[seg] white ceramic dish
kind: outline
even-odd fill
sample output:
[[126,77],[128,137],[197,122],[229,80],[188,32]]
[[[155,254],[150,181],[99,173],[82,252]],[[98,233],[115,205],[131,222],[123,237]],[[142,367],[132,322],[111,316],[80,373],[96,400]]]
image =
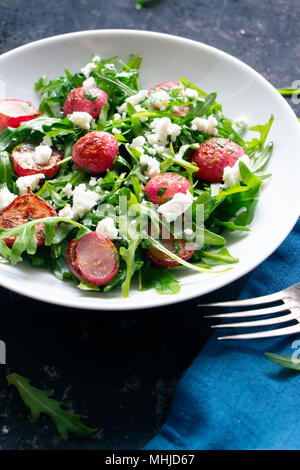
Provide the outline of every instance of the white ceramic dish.
[[78,290],[73,283],[62,283],[49,273],[20,264],[16,266],[0,265],[0,285],[19,293],[39,300],[71,307],[101,310],[121,310],[162,306],[202,295],[228,284],[250,271],[270,255],[280,244],[291,230],[299,215],[300,187],[299,183],[300,167],[300,127],[295,115],[285,101],[265,79],[245,64],[221,51],[197,42],[163,34],[140,31],[116,30],[101,30],[67,34],[49,38],[20,47],[0,56],[0,77],[7,85],[7,97],[27,99],[38,105],[39,100],[34,90],[34,81],[44,73],[52,78],[62,73],[66,67],[74,73],[94,54],[107,58],[116,55],[126,58],[131,52],[141,52],[143,56],[141,78],[143,89],[167,80],[176,80],[183,75],[207,91],[216,91],[227,115],[234,118],[241,114],[246,115],[251,124],[265,123],[272,112],[276,116],[269,138],[276,142],[269,168],[273,175],[263,191],[249,235],[232,234],[229,246],[232,254],[241,260],[232,270],[217,274],[180,273],[182,289],[179,294],[162,296],[154,290],[140,292],[133,287],[129,298],[123,299],[120,291],[116,290],[108,294],[89,293]]

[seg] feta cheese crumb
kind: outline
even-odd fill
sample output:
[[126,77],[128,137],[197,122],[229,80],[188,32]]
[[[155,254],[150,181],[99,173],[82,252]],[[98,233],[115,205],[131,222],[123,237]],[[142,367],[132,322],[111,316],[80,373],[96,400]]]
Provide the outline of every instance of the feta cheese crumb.
[[247,118],[243,115],[240,116],[235,119],[235,124],[240,127],[242,127],[248,124],[248,122]]
[[105,218],[99,222],[96,228],[96,232],[100,233],[106,236],[111,240],[117,239],[119,230],[116,228],[114,220],[110,217]]
[[145,175],[151,178],[160,174],[160,167],[159,163],[155,158],[142,154],[140,158],[140,164],[148,167],[143,172]]
[[218,122],[214,116],[210,115],[206,120],[206,118],[202,118],[196,117],[196,118],[192,120],[191,125],[192,130],[197,130],[206,134],[213,135],[217,135],[218,133],[218,129],[217,131],[216,127],[218,124]]
[[96,177],[91,177],[89,183],[90,186],[96,186],[98,181]]
[[37,189],[39,185],[41,179],[45,179],[45,175],[41,173],[38,174],[30,175],[18,178],[16,182],[17,187],[18,187],[20,195],[22,195],[26,193],[28,188],[29,188],[33,191]]
[[100,62],[101,60],[100,56],[99,55],[95,55],[92,60],[92,62],[96,63],[94,62]]
[[37,163],[41,165],[46,165],[49,161],[51,157],[52,153],[52,150],[50,146],[48,145],[40,145],[35,148],[35,153],[34,157],[36,162]]
[[251,163],[249,158],[247,154],[243,155],[238,159],[233,167],[227,166],[224,168],[223,175],[223,182],[224,180],[223,188],[225,189],[229,188],[238,182],[242,180],[239,168],[239,162],[242,161],[250,170],[251,168]]
[[144,145],[145,145],[146,140],[145,139],[143,136],[139,136],[135,138],[134,138],[130,145],[130,147],[133,147],[139,150]]
[[120,120],[121,119],[121,115],[119,113],[115,113],[114,116],[114,120]]
[[67,196],[68,198],[72,197],[73,192],[71,183],[67,183],[67,184],[64,188],[63,190]]
[[151,92],[150,98],[149,98],[152,103],[154,107],[160,110],[164,110],[166,109],[168,105],[170,100],[170,96],[165,90],[161,89],[152,93]]
[[98,67],[97,66],[94,62],[95,62],[95,56],[92,62],[87,63],[84,67],[81,68],[81,73],[83,73],[84,74],[86,78],[88,78],[92,70],[94,70]]
[[71,204],[65,204],[67,205],[58,212],[58,216],[61,217],[68,219],[73,219],[74,214],[72,209],[70,205]]
[[45,135],[43,138],[42,143],[41,141],[41,145],[43,145],[51,147],[53,144],[51,138],[49,136]]
[[159,206],[158,212],[165,218],[166,222],[173,222],[191,206],[193,202],[193,197],[191,193],[187,190],[186,194],[182,193],[176,193],[171,200]]
[[127,102],[128,102],[134,106],[145,100],[145,99],[148,94],[148,90],[140,90],[138,93],[132,96],[128,97],[122,105],[117,108],[120,113],[126,112],[127,108]]
[[1,211],[6,207],[11,204],[16,197],[16,196],[9,191],[7,187],[4,187],[0,189],[0,211]]
[[86,185],[83,183],[74,188],[73,193],[72,191],[73,197],[73,203],[72,207],[74,220],[82,218],[88,212],[95,206],[98,201],[100,196],[96,192],[86,189]]
[[86,112],[76,111],[68,115],[69,120],[75,125],[81,128],[86,130],[90,130],[91,123],[93,119],[93,117],[88,113]]
[[197,90],[190,88],[186,88],[183,92],[184,96],[190,99],[194,99],[198,98],[198,94]]
[[112,128],[112,133],[115,134],[120,134],[120,130],[116,128]]
[[82,85],[85,87],[89,88],[96,87],[96,82],[94,78],[95,77],[91,77],[87,78],[87,79],[83,81]]
[[153,133],[147,133],[146,136],[148,142],[157,152],[161,153],[165,151],[167,146],[169,145],[168,138],[170,136],[172,142],[174,142],[181,131],[181,127],[178,125],[171,122],[170,118],[165,117],[161,118],[155,118],[150,125],[151,130],[152,128]]

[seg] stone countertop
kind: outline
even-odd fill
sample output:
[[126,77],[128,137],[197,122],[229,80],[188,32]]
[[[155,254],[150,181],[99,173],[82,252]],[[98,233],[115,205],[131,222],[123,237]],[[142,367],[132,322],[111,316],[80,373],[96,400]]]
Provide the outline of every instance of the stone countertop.
[[[58,307],[29,299],[0,288],[1,314],[0,338],[7,344],[7,367],[1,366],[0,385],[0,449],[139,449],[158,431],[165,420],[177,382],[209,336],[208,324],[199,315],[195,300],[160,309],[126,312],[94,312]],[[300,5],[298,0],[184,0],[145,1],[146,6],[137,12],[134,0],[86,0],[42,1],[0,0],[0,53],[41,38],[58,34],[89,29],[122,28],[156,31],[182,36],[210,44],[239,58],[251,66],[277,87],[290,87],[293,81],[300,79]],[[55,398],[66,401],[71,410],[82,415],[85,423],[100,430],[97,434],[87,439],[80,439],[73,436],[65,443],[59,436],[49,418],[41,417],[39,424],[33,424],[14,387],[7,387],[5,374],[13,371],[31,379],[34,386],[53,391]],[[208,297],[224,299],[236,295],[247,278],[243,279]],[[300,114],[299,105],[293,108]]]

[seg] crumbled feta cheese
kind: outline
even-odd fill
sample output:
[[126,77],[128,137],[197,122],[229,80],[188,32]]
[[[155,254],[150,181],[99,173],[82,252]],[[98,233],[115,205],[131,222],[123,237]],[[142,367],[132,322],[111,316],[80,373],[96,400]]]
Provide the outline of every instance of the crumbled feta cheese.
[[2,187],[0,190],[0,211],[1,211],[6,207],[11,204],[16,197],[16,196],[9,191],[7,187]]
[[167,149],[168,144],[169,146],[168,137],[170,136],[172,142],[174,142],[181,131],[181,127],[178,125],[171,122],[170,118],[165,117],[159,118],[154,119],[150,126],[153,132],[152,134],[148,133],[146,135],[147,140],[149,144],[153,147],[156,152],[161,153],[165,152]]
[[160,167],[159,163],[155,158],[142,154],[140,158],[140,164],[144,166],[145,165],[146,166],[147,164],[147,169],[142,172],[147,176],[151,178],[160,174]]
[[115,65],[112,63],[108,63],[103,66],[108,70],[115,70]]
[[71,183],[67,183],[67,184],[63,189],[63,190],[67,196],[68,198],[72,197],[73,192]]
[[120,130],[116,128],[112,128],[112,133],[115,134],[120,134]]
[[184,96],[190,99],[194,99],[198,98],[198,94],[197,90],[190,88],[186,88],[183,92]]
[[151,155],[155,155],[156,154],[156,150],[153,148],[149,147],[148,149],[148,153]]
[[217,131],[216,127],[218,124],[218,122],[214,116],[210,115],[206,120],[206,118],[202,118],[196,117],[196,118],[192,120],[191,125],[192,130],[197,130],[206,134],[213,135],[217,135],[218,133],[218,129]]
[[100,62],[101,60],[100,56],[96,55],[95,55],[92,60],[92,62],[96,63],[94,62]]
[[145,146],[145,142],[146,142],[144,137],[143,136],[139,136],[135,138],[134,138],[130,145],[130,147],[138,148],[143,146],[144,144]]
[[90,130],[91,123],[93,119],[93,118],[90,114],[86,112],[77,111],[70,114],[68,116],[69,120],[75,125],[81,128],[86,130]]
[[98,182],[98,181],[96,177],[91,177],[89,183],[90,186],[96,186]]
[[235,119],[235,124],[240,127],[242,127],[248,124],[248,122],[247,118],[243,115],[240,116]]
[[114,221],[111,217],[107,217],[105,218],[99,222],[96,228],[96,232],[100,233],[106,236],[111,240],[117,239],[119,230],[116,227]]
[[19,190],[20,195],[24,194],[26,193],[28,188],[29,188],[33,191],[37,189],[39,185],[39,183],[41,179],[45,179],[45,175],[41,173],[38,174],[30,175],[18,178],[16,182],[16,184]]
[[171,222],[175,220],[189,208],[193,202],[193,197],[191,193],[187,190],[186,194],[182,193],[176,193],[171,200],[159,206],[158,212],[164,217],[167,222]]
[[169,103],[170,99],[170,95],[165,90],[161,89],[151,93],[149,100],[151,101],[154,107],[160,110],[165,110],[167,107]]
[[114,116],[114,120],[120,120],[121,119],[121,115],[119,113],[115,113]]
[[37,164],[44,165],[46,165],[49,161],[51,157],[52,153],[52,150],[50,146],[48,145],[40,145],[36,147],[35,148],[35,153],[34,157]]
[[92,62],[87,63],[85,66],[81,68],[81,73],[83,73],[84,74],[86,78],[88,78],[92,70],[94,70],[98,67],[97,66],[94,62],[93,64],[95,57]]
[[43,138],[42,143],[41,141],[41,145],[43,145],[51,147],[53,144],[51,138],[49,136],[45,135]]
[[148,90],[141,90],[136,94],[127,98],[126,99],[124,103],[119,107],[118,108],[119,113],[126,112],[127,108],[127,102],[128,102],[134,106],[145,100],[148,94]]
[[79,218],[80,219],[94,207],[99,199],[100,196],[96,192],[86,189],[86,185],[83,183],[74,188],[73,193],[73,203],[72,207],[74,216],[73,216],[75,220]]
[[242,180],[239,168],[239,162],[242,161],[250,170],[251,168],[251,163],[249,157],[245,154],[238,159],[233,167],[227,166],[224,168],[223,175],[223,182],[224,180],[223,188],[226,189],[241,181]]
[[84,81],[83,81],[82,85],[85,87],[89,88],[96,87],[96,82],[94,78],[95,77],[90,77],[88,78]]
[[74,214],[72,209],[70,205],[71,204],[66,204],[64,208],[63,208],[58,212],[58,216],[61,217],[68,219],[73,219]]

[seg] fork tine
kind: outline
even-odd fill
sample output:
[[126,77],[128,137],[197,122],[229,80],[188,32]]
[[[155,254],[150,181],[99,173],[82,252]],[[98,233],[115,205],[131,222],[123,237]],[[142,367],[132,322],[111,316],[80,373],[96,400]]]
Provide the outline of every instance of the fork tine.
[[292,304],[281,304],[281,305],[273,307],[266,308],[254,310],[242,311],[217,314],[213,314],[205,315],[204,318],[238,318],[249,317],[265,315],[281,312],[288,310],[291,308]]
[[264,296],[253,298],[240,300],[236,300],[223,302],[212,303],[202,304],[198,304],[198,307],[223,307],[221,306],[228,307],[247,306],[254,305],[264,303],[268,303],[280,300],[282,300],[281,295],[281,291],[276,293]]
[[296,325],[293,325],[293,326],[276,329],[268,331],[253,333],[237,335],[225,336],[219,337],[216,339],[221,340],[236,340],[255,339],[259,339],[271,337],[281,336],[293,334],[300,332],[300,324]]
[[299,318],[300,314],[300,312],[296,313],[295,311],[294,313],[290,313],[279,317],[261,320],[257,321],[241,322],[229,324],[220,324],[210,326],[213,328],[220,328],[251,327],[257,327],[271,325],[288,322],[289,321]]

